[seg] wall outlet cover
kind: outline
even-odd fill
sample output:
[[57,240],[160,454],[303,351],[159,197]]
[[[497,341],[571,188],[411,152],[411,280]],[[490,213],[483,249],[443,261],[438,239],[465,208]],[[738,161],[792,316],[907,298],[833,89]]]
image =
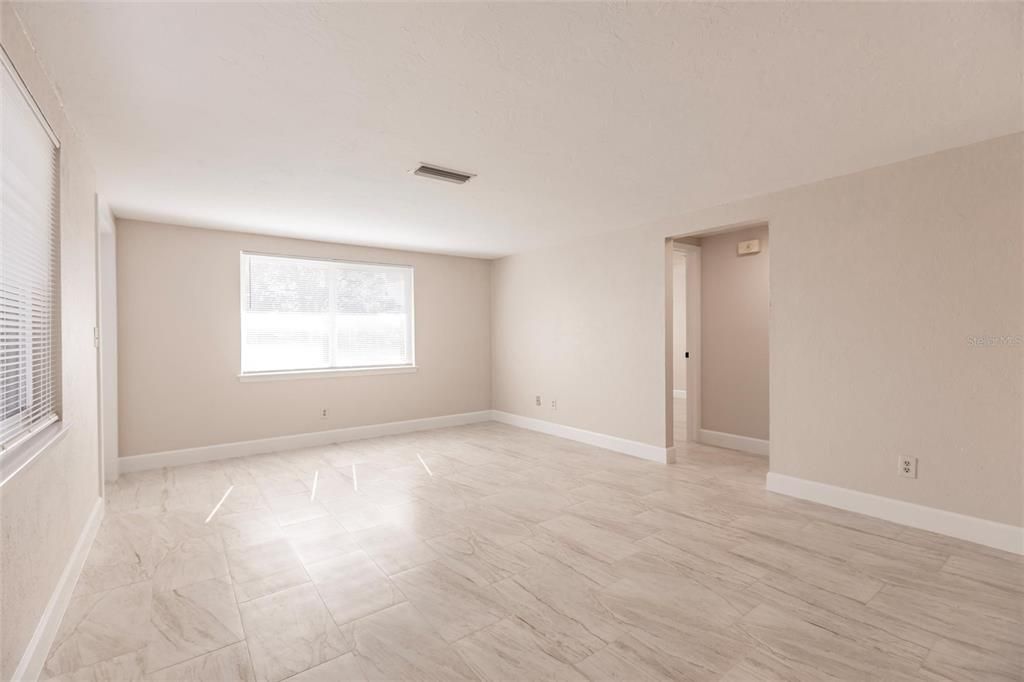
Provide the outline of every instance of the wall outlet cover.
[[909,457],[898,457],[898,474],[902,477],[913,478],[917,478],[917,458]]

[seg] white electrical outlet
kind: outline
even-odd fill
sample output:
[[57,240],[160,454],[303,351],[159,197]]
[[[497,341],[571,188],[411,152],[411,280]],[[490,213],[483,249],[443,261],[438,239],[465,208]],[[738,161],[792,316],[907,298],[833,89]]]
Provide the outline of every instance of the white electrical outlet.
[[324,419],[328,417],[328,412],[327,408],[322,408],[320,416],[323,420]]
[[557,400],[553,400],[552,399],[551,404],[552,409],[557,409]]
[[535,399],[536,405],[536,406],[540,406],[542,405],[541,396],[539,395],[537,395]]
[[898,474],[903,477],[912,478],[917,478],[917,458],[909,457],[898,457]]

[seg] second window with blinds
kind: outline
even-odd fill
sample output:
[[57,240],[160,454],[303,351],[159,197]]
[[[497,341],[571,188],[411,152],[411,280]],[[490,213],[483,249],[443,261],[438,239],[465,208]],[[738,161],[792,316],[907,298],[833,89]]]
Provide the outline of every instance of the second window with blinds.
[[410,370],[414,367],[413,270],[411,266],[379,264],[249,253],[241,253],[241,377],[318,373],[334,371]]

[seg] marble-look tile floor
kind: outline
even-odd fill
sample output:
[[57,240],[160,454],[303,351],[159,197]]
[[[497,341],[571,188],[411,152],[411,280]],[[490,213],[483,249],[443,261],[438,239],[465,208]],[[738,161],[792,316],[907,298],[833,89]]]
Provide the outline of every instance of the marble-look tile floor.
[[105,518],[47,662],[44,677],[65,680],[246,680],[302,682],[348,680],[1021,680],[1024,648],[1024,564],[1021,557],[765,492],[766,459],[704,446],[681,443],[677,463],[668,467],[497,423],[466,426],[126,475],[109,489]]

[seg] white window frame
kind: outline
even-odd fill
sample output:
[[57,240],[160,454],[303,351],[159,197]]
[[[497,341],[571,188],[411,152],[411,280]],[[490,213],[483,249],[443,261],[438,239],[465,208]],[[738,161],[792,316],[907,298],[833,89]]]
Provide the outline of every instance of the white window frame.
[[[240,338],[238,377],[240,381],[264,381],[325,378],[347,376],[415,373],[418,369],[416,361],[415,326],[415,267],[411,265],[275,253],[242,250],[240,254],[239,320]],[[259,371],[244,371],[244,357],[247,333],[246,320],[246,294],[248,287],[250,256],[256,256],[325,262],[364,268],[377,267],[408,270],[410,285],[408,301],[409,321],[406,332],[410,356],[409,362],[404,364],[342,367],[333,367],[333,360],[336,350],[334,327],[331,331],[329,349],[332,366],[324,368],[304,369],[282,369]],[[330,288],[330,307],[333,311],[334,290]]]
[[[63,439],[68,430],[68,423],[63,419],[62,400],[62,356],[61,331],[63,318],[61,297],[62,271],[60,254],[62,243],[62,216],[63,206],[61,188],[62,147],[59,139],[32,95],[6,51],[0,45],[0,68],[7,71],[18,88],[18,94],[22,97],[53,144],[56,158],[57,183],[56,187],[57,215],[56,231],[57,255],[55,270],[51,275],[55,278],[56,296],[53,304],[55,320],[53,333],[55,337],[51,351],[57,356],[53,359],[54,403],[54,413],[34,423],[0,446],[0,488],[53,445]],[[32,409],[31,402],[32,380],[27,382],[28,390],[27,409]],[[11,423],[16,417],[10,417],[4,423]]]

